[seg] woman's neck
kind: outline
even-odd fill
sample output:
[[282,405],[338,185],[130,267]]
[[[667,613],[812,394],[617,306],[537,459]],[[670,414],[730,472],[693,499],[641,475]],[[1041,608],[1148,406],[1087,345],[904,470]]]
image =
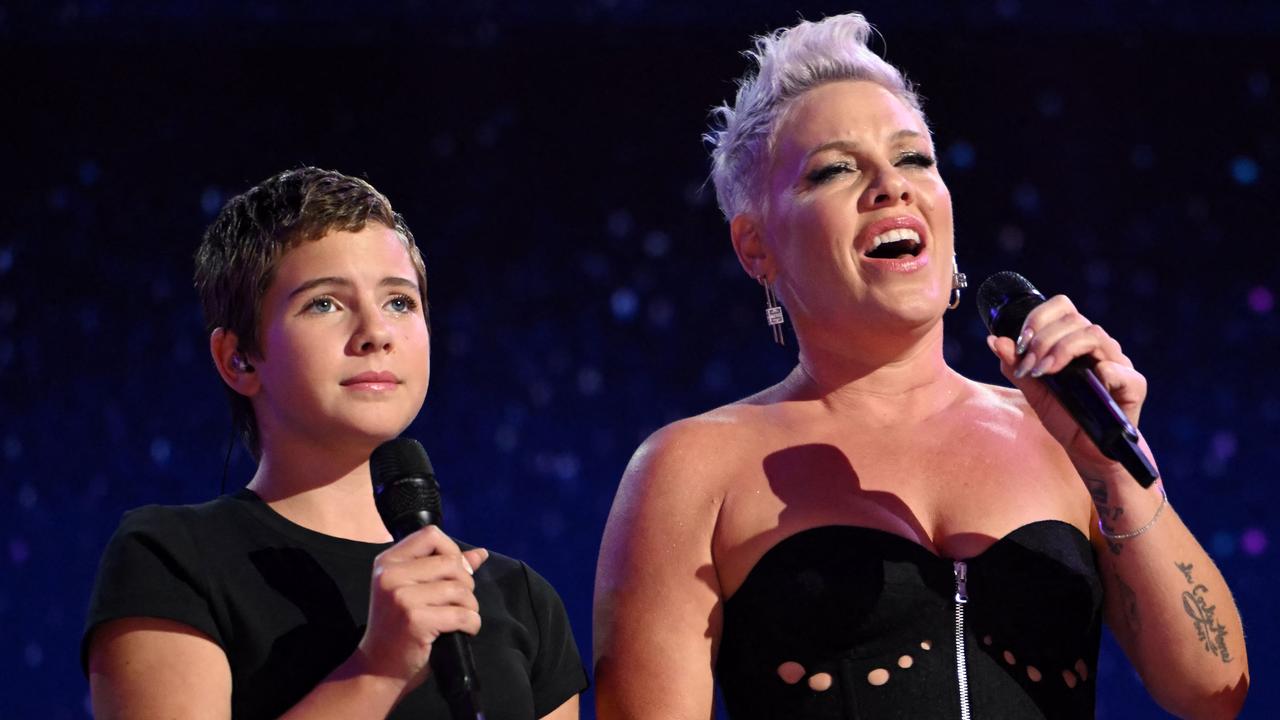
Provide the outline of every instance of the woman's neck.
[[942,353],[942,322],[937,322],[918,336],[896,336],[889,339],[866,336],[846,341],[840,344],[800,341],[799,365],[784,384],[790,386],[798,399],[819,400],[835,413],[855,412],[862,420],[877,424],[894,424],[930,417],[953,403],[966,386],[966,381],[947,366]]

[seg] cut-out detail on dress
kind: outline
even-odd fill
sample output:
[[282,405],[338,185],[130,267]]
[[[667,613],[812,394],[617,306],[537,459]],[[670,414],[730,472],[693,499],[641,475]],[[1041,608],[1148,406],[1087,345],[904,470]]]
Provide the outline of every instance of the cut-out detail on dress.
[[808,684],[811,689],[817,692],[823,692],[829,689],[832,685],[833,681],[832,676],[828,673],[823,672],[812,675],[808,680]]
[[909,655],[903,655],[898,659],[897,663],[900,668],[905,669],[912,667],[914,663],[914,659]]
[[931,650],[932,646],[931,641],[926,639],[921,642],[920,645],[921,648],[926,651]]
[[1026,670],[1028,678],[1033,682],[1039,682],[1042,678],[1042,674],[1036,667],[1028,665]]
[[1010,665],[1014,665],[1016,662],[1016,658],[1012,652],[1008,650],[1006,650],[1001,654],[1005,662]]
[[780,664],[777,669],[778,676],[787,684],[793,685],[799,682],[806,674],[806,669],[801,665],[794,661],[787,661]]
[[881,686],[887,683],[890,677],[889,671],[882,668],[875,668],[868,673],[867,678],[868,683],[874,686]]
[[1073,667],[1082,681],[1088,681],[1088,667],[1083,659],[1078,659]]
[[993,643],[993,639],[991,635],[985,635],[982,639],[982,643],[987,646],[991,646]]
[[1064,682],[1068,688],[1073,689],[1076,687],[1079,681],[1076,675],[1071,670],[1067,669],[1062,671],[1062,675]]

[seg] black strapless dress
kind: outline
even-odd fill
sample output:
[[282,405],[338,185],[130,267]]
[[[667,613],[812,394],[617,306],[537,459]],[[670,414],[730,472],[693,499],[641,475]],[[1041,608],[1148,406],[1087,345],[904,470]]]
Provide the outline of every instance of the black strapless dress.
[[940,557],[914,542],[884,531],[854,526],[820,526],[789,536],[767,552],[724,606],[724,624],[715,673],[732,719],[963,718],[1013,720],[1024,718],[1093,718],[1095,701],[1095,673],[1100,634],[1102,590],[1092,546],[1076,527],[1052,519],[1021,526],[977,556],[960,562]]

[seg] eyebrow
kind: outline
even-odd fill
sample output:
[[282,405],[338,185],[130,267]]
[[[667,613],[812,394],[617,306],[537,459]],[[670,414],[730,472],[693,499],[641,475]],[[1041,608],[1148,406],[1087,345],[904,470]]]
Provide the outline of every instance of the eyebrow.
[[[289,293],[289,299],[320,286],[331,285],[350,287],[354,285],[352,281],[344,277],[328,276],[313,279],[306,281]],[[401,277],[389,276],[382,279],[379,283],[379,287],[389,286],[396,287],[403,287],[417,291],[419,285],[414,281]]]
[[[861,147],[858,143],[848,140],[832,140],[824,143],[812,149],[805,156],[806,160],[819,153],[824,151],[833,149],[850,150],[856,150]],[[924,137],[924,134],[915,130],[903,128],[895,132],[889,137],[889,142],[894,143],[906,139],[912,139]]]

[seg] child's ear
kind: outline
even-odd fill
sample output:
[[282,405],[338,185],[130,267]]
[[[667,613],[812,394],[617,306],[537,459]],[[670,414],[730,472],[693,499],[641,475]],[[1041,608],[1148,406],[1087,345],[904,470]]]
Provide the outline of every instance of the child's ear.
[[239,338],[235,333],[219,326],[210,335],[210,352],[217,371],[227,385],[239,394],[249,397],[256,395],[260,388],[260,379],[248,357],[239,348]]

